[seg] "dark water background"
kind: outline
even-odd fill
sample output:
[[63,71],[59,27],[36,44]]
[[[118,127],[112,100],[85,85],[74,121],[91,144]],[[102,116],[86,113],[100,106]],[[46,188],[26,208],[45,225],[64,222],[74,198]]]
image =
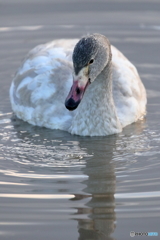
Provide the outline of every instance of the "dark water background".
[[[91,1],[40,0],[0,0],[0,240],[7,240],[107,240],[125,240],[130,239],[130,231],[141,232],[159,232],[159,237],[147,237],[147,239],[159,239],[160,233],[160,108],[160,0],[136,0]],[[26,53],[36,45],[59,38],[80,38],[83,34],[97,32],[107,36],[113,45],[120,49],[137,67],[148,93],[147,117],[144,121],[140,121],[125,128],[121,134],[107,137],[85,137],[73,136],[65,132],[36,127],[12,118],[12,112],[9,99],[9,87],[15,72]]]

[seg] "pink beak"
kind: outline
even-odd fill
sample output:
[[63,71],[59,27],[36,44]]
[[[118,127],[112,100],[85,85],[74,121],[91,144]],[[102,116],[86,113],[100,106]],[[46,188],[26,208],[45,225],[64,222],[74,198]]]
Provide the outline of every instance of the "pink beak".
[[76,109],[81,101],[83,97],[84,93],[86,89],[90,83],[89,81],[87,82],[85,86],[83,86],[79,87],[78,85],[79,81],[77,80],[78,81],[74,81],[70,91],[66,99],[65,104],[66,108],[71,111]]

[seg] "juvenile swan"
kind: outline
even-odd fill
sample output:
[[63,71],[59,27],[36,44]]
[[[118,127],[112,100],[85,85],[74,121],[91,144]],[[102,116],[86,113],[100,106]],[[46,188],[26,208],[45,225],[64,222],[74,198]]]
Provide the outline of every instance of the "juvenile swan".
[[135,67],[131,64],[123,54],[109,43],[108,39],[103,35],[95,33],[96,34],[88,35],[79,40],[58,40],[42,45],[38,46],[29,52],[29,53],[14,77],[10,90],[10,97],[12,108],[17,117],[33,125],[42,126],[53,129],[59,129],[67,131],[73,134],[85,136],[101,136],[113,134],[121,132],[122,128],[142,118],[146,112],[146,92]]

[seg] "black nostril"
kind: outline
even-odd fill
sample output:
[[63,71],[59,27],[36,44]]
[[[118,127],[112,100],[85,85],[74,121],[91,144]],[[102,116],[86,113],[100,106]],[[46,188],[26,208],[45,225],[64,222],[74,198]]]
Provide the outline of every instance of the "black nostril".
[[76,89],[76,93],[79,94],[81,93],[79,92],[81,92],[79,88],[77,87]]

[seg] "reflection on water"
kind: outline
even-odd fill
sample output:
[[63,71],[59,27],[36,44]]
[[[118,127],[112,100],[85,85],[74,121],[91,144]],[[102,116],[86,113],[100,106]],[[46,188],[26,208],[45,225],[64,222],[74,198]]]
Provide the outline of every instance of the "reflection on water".
[[[36,127],[26,123],[9,114],[10,119],[3,116],[6,120],[3,122],[4,128],[0,129],[1,143],[1,168],[0,172],[1,176],[1,190],[0,197],[6,199],[22,199],[26,202],[27,200],[46,201],[45,206],[49,200],[53,201],[49,208],[49,210],[58,216],[61,211],[66,213],[66,218],[77,222],[79,240],[96,239],[115,239],[110,235],[113,234],[116,227],[117,219],[116,214],[119,218],[138,217],[147,216],[145,208],[139,203],[139,199],[143,199],[143,205],[147,205],[148,215],[159,216],[156,211],[159,209],[159,204],[154,202],[154,207],[149,207],[152,201],[160,198],[160,191],[144,191],[159,182],[159,177],[155,179],[146,178],[146,171],[159,166],[159,163],[156,158],[153,163],[152,158],[144,159],[143,156],[150,156],[155,157],[158,152],[157,145],[152,145],[152,142],[158,143],[160,138],[158,132],[146,130],[146,123],[145,119],[129,126],[119,135],[103,137],[85,137],[73,136],[66,132]],[[38,208],[35,213],[25,220],[18,215],[15,222],[14,216],[10,213],[9,218],[14,219],[14,226],[27,225],[29,221],[41,225],[42,223],[38,216],[42,210]],[[141,173],[141,180],[136,177],[137,171]],[[9,226],[13,224],[7,219],[5,226]],[[54,201],[63,201],[57,205]],[[19,224],[20,218],[23,223]],[[136,157],[142,156],[140,160]]]
[[[49,239],[60,240],[65,239],[94,240],[129,239],[129,234],[132,229],[138,232],[158,231],[159,226],[157,220],[160,216],[160,179],[159,174],[160,138],[159,105],[160,99],[159,76],[159,55],[157,50],[159,46],[159,26],[141,24],[137,26],[124,26],[118,29],[115,25],[107,26],[103,24],[94,26],[57,26],[47,25],[0,27],[2,39],[0,44],[4,58],[0,73],[1,79],[7,82],[0,81],[1,92],[0,99],[0,149],[0,207],[1,211],[0,220],[0,239],[16,240],[21,239],[26,240],[31,239],[40,240]],[[147,118],[125,128],[122,134],[105,137],[87,137],[73,136],[66,132],[53,130],[32,126],[18,119],[12,115],[8,95],[8,91],[10,84],[11,75],[19,65],[20,60],[30,48],[39,43],[46,42],[53,38],[53,31],[55,35],[54,38],[64,37],[78,37],[87,32],[99,32],[108,35],[113,44],[122,50],[137,66],[144,83],[148,90],[148,111]],[[6,48],[10,54],[6,53]]]
[[114,232],[116,216],[114,211],[115,207],[114,195],[116,186],[116,180],[115,171],[112,159],[113,157],[113,149],[115,145],[116,139],[116,135],[111,137],[103,138],[96,138],[91,140],[91,142],[85,141],[80,143],[81,147],[86,146],[89,154],[93,153],[94,148],[94,156],[87,160],[84,168],[83,169],[83,174],[88,176],[88,178],[82,182],[84,186],[83,194],[75,194],[75,197],[71,200],[78,201],[84,198],[87,198],[84,207],[80,207],[76,208],[77,211],[75,215],[74,219],[78,221],[79,240],[86,239],[114,239],[109,236]]

